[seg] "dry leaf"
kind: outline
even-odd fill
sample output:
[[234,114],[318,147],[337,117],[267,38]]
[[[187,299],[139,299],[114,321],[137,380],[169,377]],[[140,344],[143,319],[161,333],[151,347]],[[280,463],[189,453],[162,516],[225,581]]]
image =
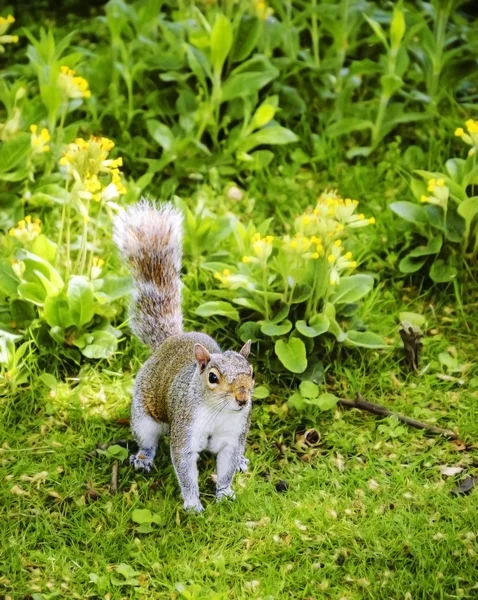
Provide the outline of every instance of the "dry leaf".
[[464,470],[463,467],[451,467],[444,466],[440,467],[440,473],[445,476],[450,477],[456,475],[460,473]]

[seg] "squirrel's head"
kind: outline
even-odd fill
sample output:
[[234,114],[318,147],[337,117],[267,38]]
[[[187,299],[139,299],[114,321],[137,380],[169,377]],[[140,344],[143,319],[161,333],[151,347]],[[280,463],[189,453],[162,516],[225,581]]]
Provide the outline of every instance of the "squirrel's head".
[[247,360],[251,347],[250,339],[239,352],[231,351],[220,353],[210,353],[202,344],[195,344],[194,350],[200,376],[210,401],[219,406],[224,402],[224,408],[235,411],[240,410],[250,405],[254,383],[254,370]]

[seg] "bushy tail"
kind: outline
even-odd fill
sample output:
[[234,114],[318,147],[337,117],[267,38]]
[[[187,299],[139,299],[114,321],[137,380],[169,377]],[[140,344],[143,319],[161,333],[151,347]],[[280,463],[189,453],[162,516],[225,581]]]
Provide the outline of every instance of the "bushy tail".
[[182,255],[182,215],[172,204],[166,203],[159,207],[143,199],[115,219],[114,228],[114,240],[124,258],[128,261],[134,281],[134,289],[130,314],[131,318],[130,325],[132,330],[141,341],[153,349],[157,349],[166,338],[182,332],[182,319],[180,285],[180,275]]

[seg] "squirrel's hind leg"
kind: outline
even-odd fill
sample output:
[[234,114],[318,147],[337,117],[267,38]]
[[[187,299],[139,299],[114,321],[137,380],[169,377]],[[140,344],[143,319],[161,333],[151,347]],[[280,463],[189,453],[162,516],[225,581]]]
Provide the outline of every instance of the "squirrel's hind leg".
[[136,394],[133,399],[131,418],[131,423],[133,434],[139,446],[139,450],[135,455],[130,455],[130,464],[137,470],[151,471],[158,444],[160,437],[166,433],[168,429],[168,424],[158,422],[145,412],[141,398]]

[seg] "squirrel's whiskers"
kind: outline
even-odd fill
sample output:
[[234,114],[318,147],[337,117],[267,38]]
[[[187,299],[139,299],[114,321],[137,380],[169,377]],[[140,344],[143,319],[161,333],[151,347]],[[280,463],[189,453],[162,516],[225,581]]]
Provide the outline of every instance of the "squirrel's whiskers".
[[250,420],[254,373],[247,359],[252,345],[249,340],[238,353],[230,350],[223,352],[212,338],[201,332],[183,332],[180,288],[180,274],[182,258],[182,214],[168,202],[159,207],[143,200],[118,216],[115,222],[114,239],[132,272],[134,289],[130,312],[132,329],[139,339],[152,349],[153,353],[140,370],[136,379],[131,415],[132,430],[140,448],[137,454],[131,457],[131,464],[137,469],[151,470],[159,438],[169,431],[171,456],[182,494],[185,508],[199,511],[203,510],[199,497],[197,462],[199,452],[206,448],[217,455],[217,499],[234,496],[231,486],[235,471],[248,469],[244,451]]

